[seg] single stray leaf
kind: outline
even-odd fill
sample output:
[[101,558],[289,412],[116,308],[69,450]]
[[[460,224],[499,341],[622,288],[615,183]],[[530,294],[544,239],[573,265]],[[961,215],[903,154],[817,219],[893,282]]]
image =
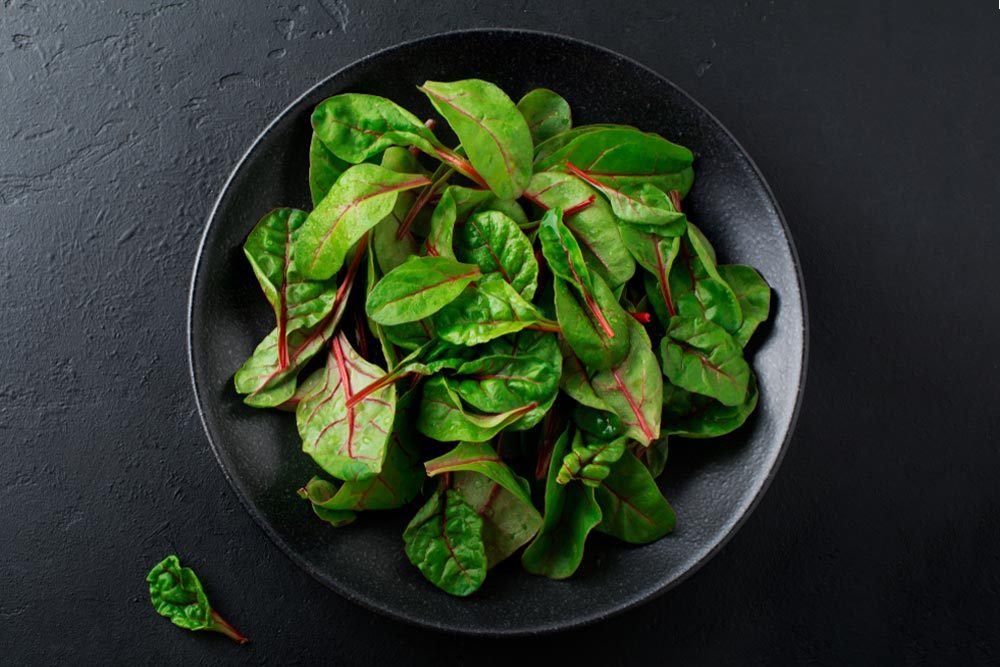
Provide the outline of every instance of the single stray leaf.
[[188,630],[207,630],[221,633],[241,644],[246,644],[249,640],[240,633],[211,608],[200,581],[192,569],[186,567],[182,567],[176,555],[170,555],[151,569],[147,577],[151,601],[157,613],[171,620],[175,625]]

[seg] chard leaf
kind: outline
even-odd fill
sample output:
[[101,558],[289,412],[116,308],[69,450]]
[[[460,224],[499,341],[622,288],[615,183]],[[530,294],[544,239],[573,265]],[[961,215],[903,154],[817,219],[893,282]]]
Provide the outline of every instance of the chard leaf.
[[[416,200],[416,196],[413,190],[405,190],[398,193],[391,211],[372,229],[372,244],[379,267],[383,274],[389,272],[417,253],[417,244],[412,234],[408,230],[400,234],[402,223]],[[381,167],[400,173],[419,173],[422,169],[415,157],[408,150],[398,147],[389,147],[382,156]]]
[[530,91],[517,103],[517,107],[523,116],[530,132],[533,143],[537,145],[571,128],[571,110],[566,100],[551,90],[543,88],[538,88]]
[[482,275],[475,265],[461,263],[447,257],[412,257],[387,274],[376,284],[366,303],[366,311],[373,320],[384,325],[396,325],[421,320],[433,314],[457,298],[467,285]]
[[714,399],[698,394],[694,394],[668,384],[664,390],[663,433],[690,438],[706,438],[717,437],[732,432],[743,424],[756,407],[758,400],[758,391],[755,379],[751,370],[745,401],[736,406],[726,406]]
[[[425,247],[428,255],[436,257],[456,258],[453,246],[454,229],[458,212],[453,188],[449,187],[445,189],[431,216],[429,234],[425,241]],[[462,259],[463,262],[475,263]]]
[[[557,318],[562,334],[574,352],[586,366],[593,369],[608,368],[620,362],[628,353],[628,322],[630,318],[621,307],[611,291],[599,276],[593,275],[591,301],[587,303],[581,299],[578,290],[574,290],[562,279],[556,278],[553,283]],[[594,316],[595,312],[600,314],[603,320],[603,327]],[[608,336],[609,331],[614,337]]]
[[607,369],[598,371],[591,379],[591,385],[596,393],[621,420],[627,435],[646,446],[659,437],[662,408],[663,379],[648,336],[640,323],[629,317],[629,348],[627,356],[619,363]]
[[714,251],[702,234],[694,225],[689,224],[685,238],[681,242],[679,254],[669,273],[669,286],[676,313],[682,317],[703,318],[720,326],[731,333],[735,333],[742,325],[742,313],[736,296],[717,270]]
[[455,441],[484,442],[490,440],[498,433],[538,407],[534,401],[513,409],[493,414],[483,414],[468,410],[460,398],[449,386],[446,379],[441,375],[430,378],[423,386],[423,397],[417,419],[417,429],[431,439],[442,441]]
[[485,580],[487,568],[487,558],[482,536],[483,522],[474,509],[458,492],[452,489],[438,489],[417,513],[404,531],[403,537],[407,556],[429,581],[439,588],[453,595],[466,596],[476,591]]
[[537,286],[538,266],[530,240],[512,219],[497,211],[483,211],[472,215],[457,231],[454,245],[459,261],[478,265],[484,274],[499,273],[527,302],[532,300]]
[[718,269],[720,276],[729,286],[737,298],[743,318],[742,323],[733,335],[735,340],[744,348],[757,327],[768,318],[770,309],[771,291],[768,285],[754,268],[742,265],[719,265]]
[[635,272],[635,264],[621,237],[616,219],[608,203],[584,182],[571,174],[559,172],[540,172],[533,175],[524,196],[544,210],[559,208],[564,211],[563,222],[577,239],[586,264],[592,270],[601,275],[613,290],[627,282]]
[[491,273],[484,276],[474,285],[468,287],[452,301],[440,309],[431,319],[439,339],[455,345],[477,345],[501,336],[519,331],[526,327],[538,324],[544,319],[534,306],[524,299],[497,273]]
[[289,363],[288,335],[296,330],[313,328],[329,315],[334,305],[337,285],[334,280],[309,280],[300,274],[292,251],[307,217],[305,212],[285,208],[272,210],[257,223],[244,244],[244,252],[274,312],[277,325],[277,352],[280,366],[287,367]]
[[341,174],[350,167],[350,163],[340,159],[326,148],[319,136],[314,132],[311,139],[309,153],[309,186],[313,207],[317,206],[326,195]]
[[586,539],[592,529],[601,522],[601,510],[594,497],[594,488],[577,483],[559,484],[556,479],[568,449],[569,435],[566,431],[556,442],[551,456],[545,488],[545,505],[542,525],[538,533],[522,554],[522,564],[528,572],[556,579],[565,579],[574,573],[582,561]]
[[573,480],[579,480],[582,484],[593,487],[599,487],[604,479],[608,477],[611,470],[610,466],[621,458],[628,442],[628,437],[620,437],[613,440],[602,442],[585,443],[582,431],[576,431],[573,437],[571,451],[563,457],[562,465],[557,474],[556,482],[564,485]]
[[519,197],[531,177],[533,153],[531,135],[524,118],[507,95],[493,84],[475,78],[451,83],[428,81],[420,88],[453,129],[473,167],[498,197],[512,199]]
[[151,569],[147,577],[151,603],[158,614],[170,619],[173,624],[192,631],[205,630],[221,633],[240,644],[245,644],[249,641],[212,609],[200,581],[192,569],[186,567],[182,567],[176,555],[170,555]]
[[611,466],[610,473],[595,493],[603,517],[597,530],[633,544],[643,544],[654,541],[673,531],[676,523],[676,516],[671,506],[661,493],[649,471],[632,453],[625,453],[618,462]]
[[294,254],[299,271],[307,278],[326,279],[333,275],[341,268],[349,248],[359,240],[363,234],[392,212],[399,192],[428,184],[429,180],[424,175],[399,173],[373,164],[357,164],[343,173],[325,197],[308,216],[300,231],[295,245]]
[[672,237],[682,235],[686,227],[686,219],[683,213],[676,210],[668,195],[657,187],[649,183],[626,183],[622,185],[609,185],[591,176],[571,163],[566,164],[567,169],[586,183],[600,192],[607,198],[616,217],[624,223],[652,225],[660,235]]
[[654,479],[660,476],[665,468],[668,458],[669,449],[668,438],[664,436],[647,447],[642,452],[642,461]]
[[344,335],[340,334],[331,343],[331,349],[326,366],[308,378],[301,389],[302,398],[296,409],[297,428],[303,441],[303,448],[330,476],[347,481],[360,481],[374,477],[381,471],[395,412],[395,388],[391,384],[367,395],[356,404],[349,407],[346,403],[384,373],[381,369],[361,358],[351,346]]
[[610,411],[610,408],[604,400],[596,394],[590,382],[590,373],[563,337],[560,345],[563,356],[563,371],[560,381],[560,388],[572,398],[579,403],[595,410]]
[[613,439],[624,433],[624,426],[620,418],[612,412],[604,409],[596,409],[584,404],[579,404],[574,407],[573,422],[582,432],[597,440],[604,441]]
[[439,144],[431,131],[414,115],[388,99],[371,95],[349,93],[331,97],[318,104],[312,115],[312,127],[329,151],[341,159],[354,164],[360,163],[392,146],[415,146],[425,153],[433,155]]
[[667,334],[661,342],[661,359],[664,373],[673,384],[689,391],[714,398],[727,406],[738,406],[745,401],[749,381],[750,369],[743,357],[741,348],[723,328],[704,319],[678,316],[671,319]]

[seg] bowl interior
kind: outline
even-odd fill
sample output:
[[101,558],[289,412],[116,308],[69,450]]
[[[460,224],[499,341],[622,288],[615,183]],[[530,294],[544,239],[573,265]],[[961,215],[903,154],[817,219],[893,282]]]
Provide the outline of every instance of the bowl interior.
[[[707,559],[739,525],[772,476],[794,423],[804,373],[805,325],[801,280],[793,248],[777,206],[756,168],[727,131],[706,111],[671,83],[628,59],[584,43],[550,35],[512,31],[470,31],[432,37],[377,53],[331,76],[286,109],[260,137],[233,173],[210,219],[195,268],[189,325],[192,372],[200,411],[217,458],[247,508],[282,549],[318,579],[349,598],[403,620],[453,631],[487,634],[537,633],[592,621],[628,607],[670,587]],[[494,81],[516,100],[532,87],[550,87],[570,101],[575,123],[617,122],[655,131],[694,150],[697,179],[685,207],[716,247],[721,261],[746,263],[758,269],[774,290],[772,318],[759,334],[751,356],[760,386],[760,403],[754,417],[734,435],[710,441],[673,441],[662,487],[679,515],[676,533],[648,546],[628,547],[592,536],[584,563],[572,580],[556,582],[523,573],[515,557],[492,571],[480,592],[467,600],[450,597],[431,586],[405,558],[400,534],[416,507],[393,512],[366,513],[354,525],[337,531],[320,522],[295,492],[317,469],[301,451],[292,415],[246,408],[232,387],[232,374],[274,324],[241,248],[245,237],[260,216],[275,206],[309,207],[307,172],[311,109],[326,96],[351,91],[385,95],[425,118],[435,114],[415,86],[428,79],[445,81],[473,77]]]

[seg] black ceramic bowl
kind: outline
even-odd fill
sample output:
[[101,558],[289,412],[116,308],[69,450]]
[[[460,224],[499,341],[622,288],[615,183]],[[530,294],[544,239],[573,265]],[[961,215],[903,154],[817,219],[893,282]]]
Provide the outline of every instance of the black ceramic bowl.
[[[343,596],[399,619],[444,630],[487,635],[542,633],[595,621],[645,601],[678,583],[713,555],[748,515],[775,472],[794,425],[805,370],[806,328],[803,286],[795,252],[780,211],[760,173],[729,132],[704,108],[664,78],[619,54],[565,37],[522,31],[465,31],[431,37],[384,50],[338,71],[294,102],[264,131],[234,170],[209,220],[194,270],[189,321],[190,360],[195,392],[206,431],[219,462],[243,503],[272,539],[299,565]],[[278,205],[308,208],[307,167],[311,109],[325,97],[350,90],[387,96],[425,118],[435,114],[415,86],[426,80],[453,80],[473,77],[494,81],[515,99],[536,86],[550,87],[569,100],[575,123],[617,122],[655,131],[693,149],[697,180],[685,208],[713,242],[722,261],[752,264],[774,289],[772,319],[759,333],[752,357],[760,386],[760,403],[754,417],[734,435],[713,441],[673,441],[662,487],[679,515],[675,533],[643,547],[629,547],[592,535],[583,565],[572,579],[558,582],[526,574],[515,557],[492,571],[482,589],[469,599],[449,597],[429,584],[405,557],[400,533],[415,509],[365,514],[352,526],[338,530],[321,523],[295,492],[316,470],[302,451],[291,414],[247,408],[233,390],[232,375],[272,325],[270,313],[240,247],[259,216]]]

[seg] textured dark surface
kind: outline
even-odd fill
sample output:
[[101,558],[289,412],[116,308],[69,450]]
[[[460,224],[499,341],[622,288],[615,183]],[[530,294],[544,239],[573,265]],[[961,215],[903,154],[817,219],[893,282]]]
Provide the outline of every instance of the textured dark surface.
[[[760,176],[719,123],[670,83],[614,53],[562,37],[511,31],[467,31],[418,41],[377,54],[336,74],[300,100],[271,125],[237,169],[212,216],[198,262],[192,296],[192,367],[206,426],[229,476],[278,543],[323,581],[353,599],[415,623],[475,634],[535,634],[600,618],[656,594],[705,561],[745,515],[773,473],[789,435],[802,385],[805,328],[798,270],[782,221]],[[311,109],[328,96],[352,90],[389,96],[421,117],[433,115],[431,106],[413,85],[426,79],[450,81],[472,76],[493,80],[516,99],[535,86],[563,91],[578,123],[619,122],[660,132],[688,146],[696,155],[697,178],[683,208],[706,231],[722,261],[753,265],[773,289],[773,315],[750,349],[761,396],[755,416],[737,433],[711,442],[674,439],[662,485],[680,520],[670,538],[637,549],[595,537],[588,541],[587,558],[569,585],[530,575],[514,561],[492,570],[483,588],[467,600],[437,592],[406,559],[399,538],[416,509],[368,515],[347,530],[334,531],[318,520],[293,491],[319,470],[302,449],[291,414],[248,409],[232,389],[232,375],[272,327],[274,317],[240,248],[253,223],[278,203],[308,208],[307,173]],[[426,452],[445,451],[431,441],[424,446]]]
[[[995,348],[998,319],[998,231],[1000,15],[991,3],[660,3],[526,2],[522,4],[304,1],[290,4],[191,1],[99,3],[4,0],[0,8],[0,283],[2,290],[0,514],[0,651],[10,664],[215,664],[452,662],[475,651],[484,664],[508,662],[545,648],[609,663],[987,664],[1000,657],[1000,551]],[[398,624],[346,602],[290,563],[245,513],[213,460],[195,413],[186,371],[184,335],[188,280],[202,224],[230,169],[263,126],[300,92],[350,60],[397,41],[451,28],[496,25],[549,29],[595,41],[639,59],[684,87],[721,118],[754,157],[781,202],[799,248],[809,292],[812,331],[809,382],[796,436],[773,485],[745,526],[703,570],[664,597],[599,626],[539,640],[480,641],[452,638]],[[221,638],[184,633],[151,612],[142,577],[164,553],[176,550],[200,572],[217,607],[255,641],[242,650]]]

